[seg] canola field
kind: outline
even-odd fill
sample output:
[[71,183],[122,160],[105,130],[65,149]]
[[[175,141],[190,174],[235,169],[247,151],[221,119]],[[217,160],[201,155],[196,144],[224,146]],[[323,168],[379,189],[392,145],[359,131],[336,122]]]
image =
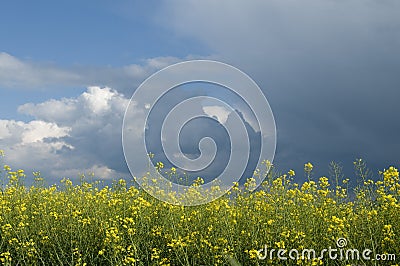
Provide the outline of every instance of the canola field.
[[[34,173],[35,183],[29,186],[24,185],[25,174],[23,170],[14,170],[5,164],[1,173],[3,181],[0,197],[0,264],[5,265],[397,265],[400,258],[400,186],[398,169],[391,166],[379,173],[379,180],[372,181],[363,160],[357,160],[354,164],[360,185],[353,189],[348,188],[348,179],[344,179],[337,164],[333,164],[329,177],[313,177],[313,164],[305,164],[304,171],[308,181],[302,183],[296,182],[297,173],[292,170],[285,174],[276,174],[271,164],[265,163],[266,170],[257,170],[244,186],[235,185],[227,195],[205,205],[187,207],[171,205],[153,198],[141,189],[131,185],[132,181],[118,180],[111,186],[102,186],[97,182],[88,182],[84,176],[77,185],[65,178],[57,185],[47,186],[39,173]],[[254,180],[263,175],[267,175],[261,188],[251,193]],[[316,256],[309,252],[302,257],[302,251],[310,249],[316,250]],[[328,252],[330,248],[335,250],[336,257]],[[367,249],[368,260],[361,253]]]

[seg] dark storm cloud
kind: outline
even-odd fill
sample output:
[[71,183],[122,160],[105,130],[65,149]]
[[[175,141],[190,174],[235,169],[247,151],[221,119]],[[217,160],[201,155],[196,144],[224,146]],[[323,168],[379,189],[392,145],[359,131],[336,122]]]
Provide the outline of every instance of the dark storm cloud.
[[328,163],[332,160],[343,161],[348,176],[352,174],[351,161],[357,157],[365,157],[372,167],[385,167],[389,164],[398,164],[400,157],[400,143],[397,137],[400,127],[400,116],[396,106],[400,95],[400,17],[397,13],[400,9],[400,2],[395,0],[379,1],[372,0],[328,1],[276,1],[231,2],[227,1],[180,1],[168,2],[164,8],[171,19],[165,22],[180,34],[194,38],[208,45],[219,58],[240,68],[249,74],[260,85],[268,99],[275,115],[278,135],[278,147],[275,161],[279,168],[286,170],[293,167],[301,171],[304,162],[311,161],[323,169],[318,173],[326,173]]
[[[243,176],[251,177],[257,165],[260,152],[260,145],[261,139],[259,129],[255,130],[251,122],[256,120],[250,109],[243,104],[243,100],[238,96],[233,94],[229,90],[217,85],[206,84],[202,82],[196,82],[177,87],[164,94],[152,108],[148,119],[146,135],[147,150],[154,154],[153,163],[164,162],[166,169],[176,165],[170,163],[166,155],[162,145],[161,128],[167,116],[175,106],[192,97],[204,96],[205,95],[222,99],[232,107],[238,114],[249,135],[250,143],[251,157],[247,167],[244,172]],[[223,172],[229,161],[232,152],[238,152],[245,156],[246,150],[238,144],[234,145],[231,142],[243,143],[243,139],[232,139],[225,127],[229,128],[229,124],[232,123],[232,113],[227,114],[226,121],[222,121],[220,112],[211,109],[209,112],[215,112],[215,116],[210,117],[205,113],[204,108],[209,107],[205,101],[198,106],[191,106],[190,109],[196,109],[196,113],[202,117],[195,118],[182,125],[181,131],[177,132],[168,131],[166,142],[178,137],[180,148],[183,154],[189,158],[194,159],[200,157],[199,143],[203,138],[208,137],[214,140],[217,150],[216,157],[211,161],[210,165],[198,171],[185,171],[191,181],[200,176],[207,182],[216,178]],[[196,166],[193,164],[186,166],[190,169]],[[240,149],[232,151],[233,146]],[[175,119],[181,114],[174,114]],[[247,118],[241,113],[246,112]]]

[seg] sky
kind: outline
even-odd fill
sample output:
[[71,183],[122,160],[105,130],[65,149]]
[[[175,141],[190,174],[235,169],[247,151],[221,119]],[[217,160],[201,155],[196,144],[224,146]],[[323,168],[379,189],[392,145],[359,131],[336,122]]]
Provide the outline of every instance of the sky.
[[[277,144],[274,165],[283,172],[294,169],[299,180],[304,180],[303,165],[309,161],[315,164],[315,175],[327,175],[329,162],[334,161],[342,163],[345,175],[354,179],[352,163],[356,158],[364,158],[374,171],[399,164],[400,154],[398,100],[400,96],[400,2],[396,0],[296,0],[213,1],[209,0],[131,1],[40,1],[5,0],[0,4],[0,148],[6,152],[4,162],[15,168],[23,168],[28,173],[40,170],[47,179],[56,181],[66,176],[73,178],[82,173],[93,173],[99,178],[107,180],[130,176],[123,154],[121,140],[122,122],[126,106],[135,90],[144,80],[157,71],[174,63],[195,59],[212,59],[231,64],[246,73],[260,86],[274,113],[277,133]],[[201,132],[210,132],[215,125],[207,122],[201,126],[193,125],[187,128],[182,140],[183,150],[196,154]],[[173,98],[175,102],[191,95],[181,89]],[[216,144],[226,141],[225,134],[215,130]],[[157,112],[167,112],[172,103],[166,99]],[[207,90],[199,87],[192,94]],[[219,97],[230,97],[222,92]]]

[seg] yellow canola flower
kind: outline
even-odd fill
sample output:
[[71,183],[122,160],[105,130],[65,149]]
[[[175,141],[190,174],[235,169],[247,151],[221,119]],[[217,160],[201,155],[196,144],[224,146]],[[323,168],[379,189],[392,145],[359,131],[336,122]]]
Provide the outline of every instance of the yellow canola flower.
[[305,164],[304,167],[304,171],[307,172],[311,172],[313,169],[313,165],[309,162]]
[[396,183],[399,179],[399,174],[398,169],[394,168],[396,167],[391,166],[391,167],[383,172],[383,176],[384,182],[388,184],[392,184]]
[[157,162],[156,167],[157,170],[163,169],[164,168],[164,164],[161,162]]
[[[6,173],[0,193],[0,234],[5,248],[0,251],[0,264],[12,265],[11,261],[23,261],[30,265],[44,259],[44,264],[57,265],[56,256],[39,258],[40,254],[54,252],[45,248],[53,246],[67,247],[67,251],[73,255],[74,265],[83,265],[88,258],[95,258],[97,264],[101,265],[111,261],[116,265],[226,265],[225,257],[233,257],[245,265],[256,264],[281,265],[276,255],[279,248],[289,251],[283,256],[287,257],[291,248],[299,250],[314,248],[320,250],[331,247],[340,236],[350,241],[346,248],[371,249],[370,232],[374,232],[374,248],[384,253],[395,253],[400,243],[398,235],[399,228],[400,194],[399,172],[394,166],[382,171],[380,182],[366,180],[355,193],[354,197],[347,197],[350,192],[342,179],[334,188],[328,177],[323,176],[314,181],[310,180],[298,185],[290,177],[296,175],[293,169],[284,174],[270,172],[265,178],[265,183],[254,192],[250,189],[257,185],[259,179],[249,178],[246,184],[235,182],[232,189],[235,193],[221,197],[207,204],[196,206],[178,206],[159,201],[123,179],[115,180],[112,187],[84,182],[73,186],[71,180],[63,179],[61,187],[56,185],[48,187],[40,184],[30,187],[11,180],[11,176],[18,181],[24,173],[21,169],[11,173],[11,167],[5,165]],[[215,191],[199,189],[206,181],[198,177],[190,188],[187,198],[212,196]],[[275,249],[273,260],[258,261],[257,251],[266,244],[269,250]],[[299,259],[297,265],[323,265],[323,260]],[[148,171],[146,182],[151,186],[158,179]],[[164,194],[176,199],[180,196],[165,188]],[[175,168],[168,169],[160,162],[157,166],[170,174]],[[310,162],[303,166],[311,176],[313,167]],[[39,178],[41,173],[35,173],[32,178]],[[216,189],[225,190],[223,186],[215,185]],[[259,171],[260,176],[264,177],[263,172]],[[65,264],[69,261],[59,261]]]

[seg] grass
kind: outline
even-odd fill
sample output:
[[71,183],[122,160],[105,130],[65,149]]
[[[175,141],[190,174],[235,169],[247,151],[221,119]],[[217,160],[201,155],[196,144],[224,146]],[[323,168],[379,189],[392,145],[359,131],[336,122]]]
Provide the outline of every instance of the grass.
[[322,259],[299,258],[295,260],[279,260],[276,252],[264,260],[258,258],[265,246],[271,249],[301,250],[313,248],[318,252],[329,247],[336,248],[336,239],[345,238],[347,242],[346,248],[362,250],[371,249],[371,259],[377,254],[400,254],[400,239],[399,235],[400,221],[400,189],[399,174],[396,168],[390,167],[379,174],[379,178],[376,182],[369,178],[365,165],[361,160],[356,160],[355,169],[362,184],[353,190],[347,187],[348,180],[341,180],[339,165],[333,164],[330,177],[312,178],[312,164],[305,164],[305,171],[309,180],[302,184],[295,183],[296,176],[293,171],[283,175],[276,175],[273,171],[257,172],[259,176],[267,175],[261,188],[251,193],[254,180],[250,179],[243,187],[236,184],[227,195],[207,204],[193,207],[176,206],[156,200],[142,190],[130,185],[124,180],[120,180],[110,187],[100,187],[98,183],[82,180],[78,185],[65,178],[58,186],[45,186],[39,174],[35,172],[35,184],[29,187],[22,185],[25,174],[22,170],[12,171],[9,166],[4,167],[3,175],[6,181],[1,190],[0,241],[0,262],[4,265],[283,265],[349,265],[353,263],[359,265],[395,265],[396,261],[361,260],[357,261],[335,260],[329,259],[327,255]]

